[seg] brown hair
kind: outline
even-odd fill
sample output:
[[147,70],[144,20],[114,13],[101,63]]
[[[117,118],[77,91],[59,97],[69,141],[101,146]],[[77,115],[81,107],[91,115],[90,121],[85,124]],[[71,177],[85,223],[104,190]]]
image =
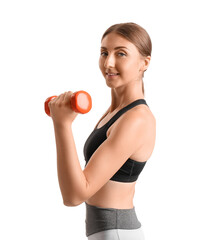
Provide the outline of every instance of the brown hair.
[[[151,56],[152,48],[152,43],[149,35],[145,29],[139,25],[135,23],[131,22],[126,22],[128,23],[123,23],[115,24],[109,27],[104,33],[101,40],[102,41],[104,37],[108,34],[112,32],[114,32],[122,36],[134,44],[137,48],[140,54],[144,57]],[[144,95],[144,83],[142,78],[142,89]],[[144,71],[142,77],[143,78],[144,76]]]

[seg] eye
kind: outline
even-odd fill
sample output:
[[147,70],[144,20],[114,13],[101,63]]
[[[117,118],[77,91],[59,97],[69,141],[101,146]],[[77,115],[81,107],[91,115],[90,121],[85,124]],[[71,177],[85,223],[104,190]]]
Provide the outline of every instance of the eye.
[[[102,56],[104,54],[106,54],[106,52],[101,52],[100,56],[101,55]],[[105,56],[106,55],[104,55],[104,56]]]
[[127,55],[121,52],[117,53],[119,54],[123,54],[120,56],[125,56]]

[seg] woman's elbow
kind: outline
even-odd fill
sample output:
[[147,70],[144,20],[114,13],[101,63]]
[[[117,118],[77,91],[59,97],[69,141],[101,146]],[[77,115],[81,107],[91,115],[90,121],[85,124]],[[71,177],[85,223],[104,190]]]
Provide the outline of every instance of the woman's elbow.
[[88,193],[88,191],[85,191],[84,194],[82,192],[77,194],[72,195],[74,196],[64,198],[63,196],[63,202],[65,206],[69,206],[73,207],[78,206],[83,203],[89,198]]
[[80,205],[84,202],[83,201],[77,200],[70,200],[72,201],[68,200],[63,200],[63,204],[66,206],[71,207],[75,207]]

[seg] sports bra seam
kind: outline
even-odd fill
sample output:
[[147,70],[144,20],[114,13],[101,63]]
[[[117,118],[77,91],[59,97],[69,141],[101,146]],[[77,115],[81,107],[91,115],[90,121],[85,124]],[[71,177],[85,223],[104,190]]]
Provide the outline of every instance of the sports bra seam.
[[133,160],[131,171],[130,172],[128,181],[130,181],[130,180],[133,170],[135,162]]

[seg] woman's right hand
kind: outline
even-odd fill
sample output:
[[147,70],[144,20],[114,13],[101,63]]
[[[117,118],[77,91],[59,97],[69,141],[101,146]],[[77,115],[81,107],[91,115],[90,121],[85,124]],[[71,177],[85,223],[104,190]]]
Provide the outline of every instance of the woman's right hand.
[[71,97],[72,97],[74,93],[70,91],[64,93],[59,95],[59,96],[54,98],[49,102],[48,106],[50,110],[50,115],[52,119],[55,124],[70,124],[70,126],[75,119],[78,114],[78,113],[72,110],[71,105]]

